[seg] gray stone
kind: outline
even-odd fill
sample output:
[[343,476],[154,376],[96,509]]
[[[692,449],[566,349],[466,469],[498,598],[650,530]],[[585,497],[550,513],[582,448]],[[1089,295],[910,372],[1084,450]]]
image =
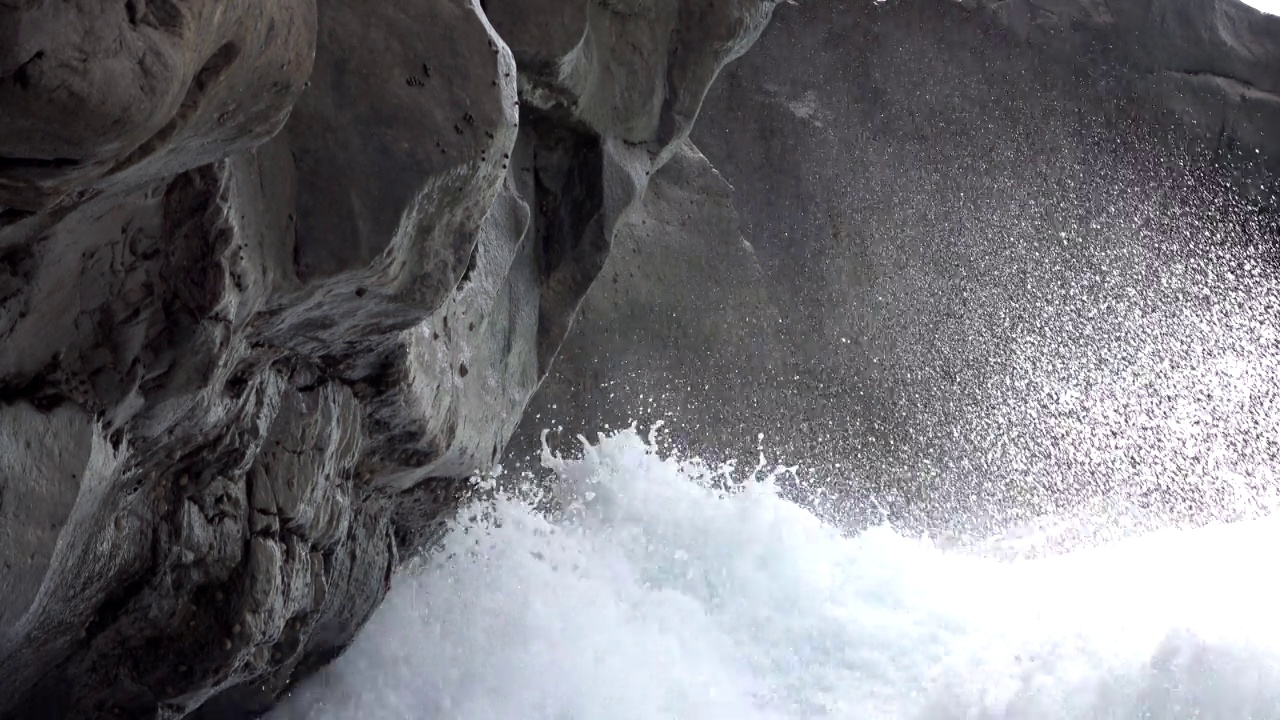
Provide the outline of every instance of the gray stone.
[[[1000,429],[1001,398],[978,393],[1018,359],[997,329],[1027,300],[1071,297],[1081,252],[1052,241],[1088,225],[1119,234],[1163,197],[1201,197],[1196,220],[1234,227],[1274,198],[1280,23],[1228,0],[854,3],[808,0],[788,12],[714,90],[711,81],[762,34],[777,0],[413,0],[355,6],[335,0],[71,2],[0,0],[0,718],[243,717],[268,708],[287,688],[342,652],[387,591],[399,561],[432,545],[475,474],[498,460],[543,377],[515,449],[527,455],[541,426],[562,421],[570,432],[626,422],[630,410],[682,420],[683,445],[748,450],[758,430],[786,440],[786,450],[845,472],[848,503],[885,488],[910,499],[1009,495],[1010,485],[969,462],[966,443]],[[1138,230],[1167,232],[1185,218],[1150,210]],[[1042,259],[1012,273],[993,259],[1011,252]],[[711,117],[694,139],[687,139],[706,99]]]
[[[360,5],[324,0],[221,3],[132,0],[111,7],[26,0],[0,3],[0,515],[0,718],[243,717],[269,707],[285,688],[342,652],[387,591],[398,561],[432,543],[473,475],[496,461],[607,257],[616,231],[632,218],[649,181],[684,140],[716,71],[756,40],[775,0],[736,0],[707,13],[691,0],[638,4],[532,0],[491,4],[442,0]],[[542,13],[581,20],[577,33],[529,33]]]
[[[571,450],[577,433],[664,418],[683,450],[753,462],[757,432],[774,458],[802,463],[805,474],[842,502],[831,511],[853,524],[880,521],[882,508],[903,521],[955,528],[988,523],[987,515],[963,516],[956,508],[990,508],[991,513],[1033,511],[1041,503],[1107,491],[1080,452],[1063,458],[1051,411],[1030,390],[1031,356],[1087,367],[1079,347],[1110,340],[1073,334],[1070,318],[1110,299],[1107,287],[1142,287],[1162,258],[1134,252],[1136,237],[1195,243],[1217,235],[1275,244],[1280,128],[1273,101],[1280,83],[1280,20],[1230,0],[993,3],[808,0],[781,9],[751,53],[729,67],[710,92],[693,140],[732,187],[738,218],[681,227],[684,211],[661,203],[662,173],[650,188],[645,218],[671,235],[634,241],[638,253],[614,255],[517,435],[518,458],[534,458],[541,429],[564,427],[551,441]],[[715,218],[723,197],[706,189],[695,218]],[[1090,332],[1122,334],[1125,328],[1098,321]],[[738,219],[752,259],[735,248]],[[752,325],[743,318],[780,318]]]
[[767,429],[773,420],[776,399],[771,389],[783,383],[790,365],[788,349],[779,336],[781,321],[752,248],[742,239],[731,187],[692,144],[685,142],[669,163],[654,175],[641,205],[640,220],[621,230],[598,281],[587,294],[572,333],[526,413],[511,453],[517,465],[535,465],[541,449],[541,429],[555,429],[550,441],[569,451],[576,450],[579,434],[592,438],[597,431],[666,418],[679,419],[669,430],[684,449],[707,451],[751,450],[757,446],[755,428]]
[[1020,0],[997,2],[965,2],[991,18],[1019,42],[1037,47],[1064,62],[1116,76],[1119,93],[1132,94],[1146,110],[1187,136],[1182,146],[1194,159],[1223,158],[1237,164],[1250,156],[1233,150],[1259,151],[1266,158],[1265,167],[1273,174],[1280,169],[1280,74],[1280,16],[1264,13],[1236,0],[1182,0],[1175,2],[1136,0],[1119,3],[1067,0],[1045,3]]

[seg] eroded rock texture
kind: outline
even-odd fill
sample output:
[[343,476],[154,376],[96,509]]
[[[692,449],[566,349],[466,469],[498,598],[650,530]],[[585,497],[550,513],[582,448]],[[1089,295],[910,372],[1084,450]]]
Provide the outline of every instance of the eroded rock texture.
[[678,151],[718,70],[752,44],[769,19],[775,0],[600,2],[559,0],[422,0],[353,4],[334,0],[206,1],[134,0],[113,4],[0,1],[0,580],[0,718],[242,717],[267,707],[290,684],[341,652],[382,597],[398,560],[431,540],[470,475],[496,460],[607,258],[617,229],[638,221],[648,180]]

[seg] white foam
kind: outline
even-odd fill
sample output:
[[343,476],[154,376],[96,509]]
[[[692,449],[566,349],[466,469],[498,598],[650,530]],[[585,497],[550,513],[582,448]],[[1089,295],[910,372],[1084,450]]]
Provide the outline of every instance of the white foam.
[[1167,532],[1042,560],[1006,562],[949,552],[881,526],[848,536],[777,495],[769,482],[749,482],[740,493],[718,492],[703,471],[662,457],[633,432],[604,439],[579,461],[551,460],[571,509],[551,519],[506,496],[457,527],[425,567],[399,577],[387,601],[346,655],[299,690],[275,717],[324,719],[609,720],[687,719],[910,718],[921,720],[1103,718],[1280,719],[1280,591],[1273,579],[1280,522],[1265,520],[1193,531]]

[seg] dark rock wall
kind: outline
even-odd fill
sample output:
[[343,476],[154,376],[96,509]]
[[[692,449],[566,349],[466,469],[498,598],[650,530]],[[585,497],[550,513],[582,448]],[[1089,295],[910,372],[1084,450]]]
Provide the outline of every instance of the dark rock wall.
[[[932,523],[980,522],[957,516],[956,507],[1029,505],[1108,488],[1062,486],[1104,478],[1061,452],[1059,434],[1079,420],[1048,407],[1030,368],[1052,366],[1064,383],[1128,332],[1120,314],[1111,322],[1077,320],[1125,303],[1124,287],[1144,287],[1174,255],[1215,236],[1273,248],[1279,147],[1280,20],[1231,1],[971,5],[909,0],[882,3],[813,0],[781,9],[761,41],[712,88],[694,140],[730,185],[752,261],[725,250],[729,229],[695,227],[664,245],[704,247],[708,259],[683,265],[714,266],[720,271],[696,281],[666,262],[668,253],[641,253],[618,270],[644,279],[617,291],[603,282],[591,291],[561,364],[539,393],[519,435],[532,448],[538,428],[564,425],[569,435],[635,417],[673,420],[680,445],[752,460],[758,431],[774,453],[808,465],[817,480],[838,486],[851,521],[884,507]],[[771,322],[700,328],[700,318],[779,317]],[[1142,452],[1134,447],[1098,449],[1110,463]],[[739,350],[768,339],[764,357]]]
[[555,430],[548,440],[560,447],[577,448],[577,435],[624,427],[632,421],[675,420],[673,440],[683,447],[702,451],[757,447],[756,428],[766,427],[777,408],[776,398],[761,387],[782,385],[790,352],[780,336],[781,323],[752,247],[742,239],[731,187],[692,144],[688,143],[652,178],[643,201],[642,220],[620,231],[599,279],[588,294],[569,338],[527,411],[509,453],[508,463],[518,467],[536,466],[541,447],[541,429]]
[[[1008,430],[1009,395],[991,392],[1026,360],[1010,338],[1036,337],[1040,350],[1070,347],[1074,325],[1017,312],[1038,303],[1069,319],[1097,301],[1090,280],[1124,267],[1128,285],[1167,258],[1120,242],[1138,232],[1190,242],[1215,234],[1265,243],[1279,162],[1280,22],[1227,0],[958,4],[925,0],[859,4],[814,0],[788,9],[763,41],[712,88],[717,73],[754,43],[770,20],[775,0],[485,0],[195,2],[136,0],[112,4],[0,1],[0,718],[239,717],[267,707],[292,683],[341,652],[386,592],[398,562],[435,538],[471,475],[499,459],[537,385],[549,375],[512,450],[527,457],[541,426],[563,424],[567,433],[668,415],[688,449],[753,450],[762,431],[785,450],[904,497],[1007,496],[1019,477],[1057,461],[1052,454],[993,459],[983,438]],[[705,100],[711,118],[687,141]]]
[[[715,73],[754,41],[770,17],[773,0],[617,2],[415,0],[395,3],[134,1],[104,6],[27,0],[0,4],[0,567],[0,718],[237,717],[268,707],[287,686],[341,652],[386,592],[398,561],[434,537],[470,475],[488,468],[499,455],[607,257],[617,229],[637,220],[648,179],[680,150]],[[540,26],[550,16],[561,20],[553,34]]]

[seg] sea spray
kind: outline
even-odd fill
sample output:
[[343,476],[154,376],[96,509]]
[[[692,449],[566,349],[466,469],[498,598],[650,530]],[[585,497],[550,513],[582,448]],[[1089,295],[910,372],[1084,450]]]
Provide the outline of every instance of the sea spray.
[[557,511],[502,490],[464,509],[438,551],[396,579],[394,590],[346,655],[300,687],[274,717],[324,719],[592,720],[849,718],[1063,720],[1094,718],[1228,719],[1280,717],[1280,624],[1273,616],[1280,589],[1268,574],[1271,550],[1280,539],[1280,522],[1269,520],[1156,533],[1046,558],[1009,562],[940,548],[928,539],[904,536],[885,524],[849,533],[781,496],[763,466],[745,474],[665,455],[632,428],[584,445],[581,459],[547,453]]

